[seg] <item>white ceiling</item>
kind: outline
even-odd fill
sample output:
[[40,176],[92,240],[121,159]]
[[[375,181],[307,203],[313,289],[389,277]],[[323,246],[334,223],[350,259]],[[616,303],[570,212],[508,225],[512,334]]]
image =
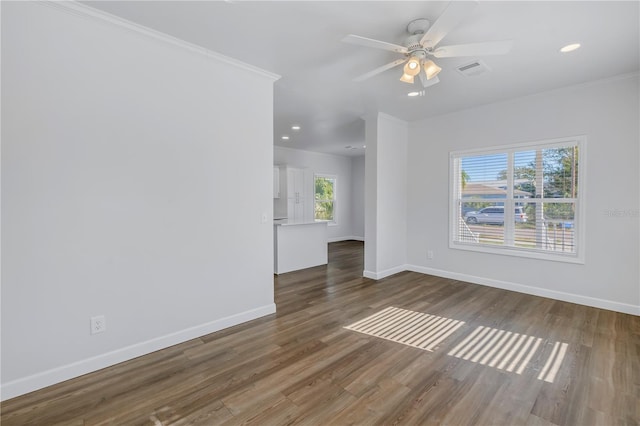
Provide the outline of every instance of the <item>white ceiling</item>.
[[[413,87],[399,81],[401,67],[392,69],[361,83],[352,82],[353,78],[402,56],[396,53],[344,43],[340,40],[349,33],[402,45],[408,22],[418,18],[437,19],[449,3],[438,1],[234,1],[88,1],[88,5],[283,76],[275,85],[274,126],[274,144],[283,146],[342,155],[362,155],[364,140],[364,114],[380,111],[409,121],[566,86],[638,71],[640,60],[640,2],[586,1],[480,1],[474,12],[443,39],[440,45],[512,39],[515,43],[510,53],[504,56],[445,58],[435,60],[443,69],[439,76],[440,83],[425,90],[425,96],[409,98],[407,92],[422,89],[418,80]],[[454,68],[480,58],[493,71],[476,77],[464,77]],[[577,42],[583,46],[576,51],[566,54],[559,53],[560,46]],[[303,128],[296,132],[290,129],[294,123]],[[292,136],[289,141],[281,140],[283,133]],[[349,144],[360,149],[345,149]]]

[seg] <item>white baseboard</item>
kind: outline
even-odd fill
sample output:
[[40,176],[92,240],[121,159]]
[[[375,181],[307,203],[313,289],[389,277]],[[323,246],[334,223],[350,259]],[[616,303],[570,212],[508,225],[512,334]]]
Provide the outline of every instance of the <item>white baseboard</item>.
[[376,273],[375,273],[371,271],[364,270],[363,273],[363,277],[376,280],[378,279]]
[[640,306],[633,305],[596,298],[535,287],[465,274],[414,265],[405,265],[406,269],[410,271],[446,278],[488,286],[523,293],[543,297],[609,310],[633,315],[640,316]]
[[378,272],[368,271],[367,270],[363,271],[363,277],[377,280],[408,270],[405,264],[399,266],[382,271]]
[[328,242],[330,243],[334,242],[347,241],[351,240],[360,241],[364,241],[364,237],[351,236],[348,236],[344,237],[338,237],[328,238]]
[[6,400],[18,396],[89,373],[162,349],[239,324],[277,312],[274,303],[216,320],[126,347],[39,373],[2,384],[0,388],[0,400]]

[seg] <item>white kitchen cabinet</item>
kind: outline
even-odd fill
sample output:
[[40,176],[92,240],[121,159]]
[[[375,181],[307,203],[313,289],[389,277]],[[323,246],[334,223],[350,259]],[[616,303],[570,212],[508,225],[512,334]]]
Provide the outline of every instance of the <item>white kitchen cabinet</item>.
[[300,197],[301,193],[304,197],[304,170],[296,168],[287,168],[287,194],[288,198],[293,198]]
[[288,198],[287,201],[287,217],[291,222],[301,223],[305,222],[305,201],[295,198]]
[[287,216],[290,221],[301,222],[306,221],[305,213],[308,200],[307,190],[305,192],[305,172],[303,169],[293,168],[287,168]]
[[306,222],[313,222],[313,197],[310,193],[311,189],[311,183],[307,172],[305,169],[286,166],[277,166],[279,169],[279,196],[277,199],[274,192],[274,218],[286,218],[290,221],[299,223]]

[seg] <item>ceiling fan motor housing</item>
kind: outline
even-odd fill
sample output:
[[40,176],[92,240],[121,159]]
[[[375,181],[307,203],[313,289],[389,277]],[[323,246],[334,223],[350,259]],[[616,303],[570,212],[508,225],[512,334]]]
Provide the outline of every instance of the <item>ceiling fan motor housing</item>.
[[422,45],[420,43],[420,39],[422,38],[422,34],[418,34],[410,36],[404,41],[404,46],[410,51],[419,49],[423,49]]
[[409,50],[409,55],[420,55],[421,59],[426,57],[426,51],[420,43],[421,39],[423,35],[429,28],[431,24],[429,20],[422,18],[411,21],[407,26],[407,32],[411,34],[410,36],[406,38],[404,42],[404,46]]

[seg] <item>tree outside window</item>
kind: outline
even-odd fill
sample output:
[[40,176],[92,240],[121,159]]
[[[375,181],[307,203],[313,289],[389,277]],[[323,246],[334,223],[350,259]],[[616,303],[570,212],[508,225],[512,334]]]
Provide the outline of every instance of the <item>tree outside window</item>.
[[315,194],[314,217],[315,221],[320,221],[335,222],[335,204],[336,176],[319,175],[315,175]]

